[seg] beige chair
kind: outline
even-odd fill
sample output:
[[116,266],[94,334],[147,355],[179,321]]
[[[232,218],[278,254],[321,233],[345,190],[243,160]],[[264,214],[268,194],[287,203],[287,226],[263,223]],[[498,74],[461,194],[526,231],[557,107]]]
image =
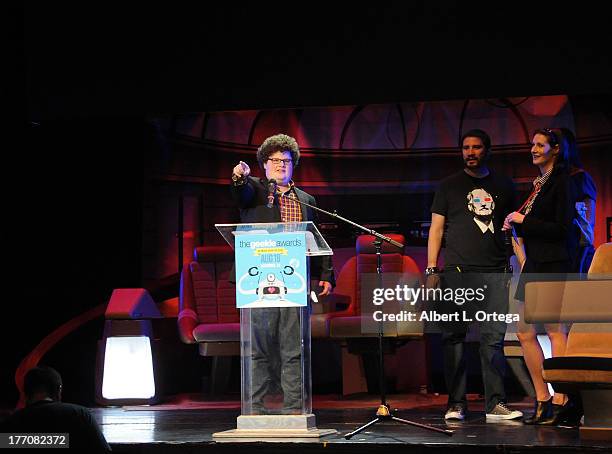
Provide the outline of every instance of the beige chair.
[[605,243],[597,249],[588,274],[588,280],[561,282],[529,282],[526,287],[526,296],[525,319],[528,323],[572,323],[565,356],[545,359],[543,375],[546,382],[550,382],[556,391],[570,394],[579,393],[582,399],[584,410],[584,425],[580,427],[580,436],[585,439],[612,440],[612,243]]

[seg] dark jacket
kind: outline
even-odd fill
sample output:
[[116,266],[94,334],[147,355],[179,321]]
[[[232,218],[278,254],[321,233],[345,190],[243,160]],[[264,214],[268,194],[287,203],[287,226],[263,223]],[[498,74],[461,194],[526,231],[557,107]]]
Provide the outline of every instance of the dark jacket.
[[89,453],[105,453],[111,450],[98,424],[89,410],[83,406],[61,402],[44,400],[32,404],[14,413],[0,424],[0,433],[69,433],[68,443],[70,448]]
[[[232,184],[230,190],[235,203],[239,207],[241,223],[249,223],[282,222],[280,208],[276,199],[272,208],[267,208],[268,198],[267,180],[249,176],[245,184],[239,185]],[[328,281],[335,287],[335,280],[331,256],[311,257],[311,279]],[[312,221],[317,225],[318,219],[316,211],[301,204],[302,221]],[[295,188],[297,198],[301,201],[316,206],[316,201],[314,197],[296,187]],[[233,269],[230,280],[233,282],[236,278]]]
[[576,229],[573,224],[573,220],[575,208],[575,191],[568,174],[563,168],[557,167],[543,186],[535,201],[531,210],[525,217],[523,222],[520,226],[520,233],[524,239],[527,258],[536,263],[571,261],[578,241]]

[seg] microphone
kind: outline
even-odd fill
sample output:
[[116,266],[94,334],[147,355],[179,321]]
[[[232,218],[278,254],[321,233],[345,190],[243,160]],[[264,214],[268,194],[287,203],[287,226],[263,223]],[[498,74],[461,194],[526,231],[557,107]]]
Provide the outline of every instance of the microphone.
[[274,201],[274,195],[276,191],[276,189],[277,183],[275,179],[271,179],[269,180],[268,181],[268,199],[267,208],[272,208]]

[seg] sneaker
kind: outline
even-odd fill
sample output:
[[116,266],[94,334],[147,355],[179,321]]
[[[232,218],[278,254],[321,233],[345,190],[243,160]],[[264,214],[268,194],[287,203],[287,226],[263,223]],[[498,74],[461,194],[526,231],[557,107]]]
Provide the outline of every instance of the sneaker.
[[520,411],[511,409],[504,403],[499,402],[492,411],[486,414],[486,421],[497,421],[518,419],[523,417],[523,413]]
[[463,421],[465,418],[465,407],[461,405],[457,404],[453,404],[455,405],[450,406],[446,412],[445,416],[445,420],[458,420]]

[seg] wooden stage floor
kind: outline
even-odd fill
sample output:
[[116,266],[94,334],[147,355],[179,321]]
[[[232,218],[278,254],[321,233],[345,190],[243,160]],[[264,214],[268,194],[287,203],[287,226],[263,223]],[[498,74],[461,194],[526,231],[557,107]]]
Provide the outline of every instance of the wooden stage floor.
[[[452,437],[424,429],[391,421],[376,424],[349,440],[344,440],[344,435],[373,419],[379,401],[377,396],[371,395],[342,398],[338,396],[316,396],[313,403],[318,429],[336,429],[339,433],[318,439],[270,439],[263,441],[243,440],[213,441],[212,433],[235,428],[236,418],[240,414],[239,403],[233,396],[226,400],[209,401],[197,396],[181,396],[157,406],[101,408],[92,409],[114,451],[138,453],[161,452],[201,453],[234,452],[297,452],[368,452],[389,449],[401,451],[436,453],[490,452],[525,453],[579,452],[612,453],[612,442],[594,441],[580,441],[577,428],[526,426],[520,422],[486,423],[482,400],[472,396],[469,403],[470,410],[464,422],[446,423],[443,418],[445,407],[445,395],[390,395],[388,401],[397,417],[423,424],[455,430]],[[527,400],[510,404],[526,412],[531,411],[531,404]]]

